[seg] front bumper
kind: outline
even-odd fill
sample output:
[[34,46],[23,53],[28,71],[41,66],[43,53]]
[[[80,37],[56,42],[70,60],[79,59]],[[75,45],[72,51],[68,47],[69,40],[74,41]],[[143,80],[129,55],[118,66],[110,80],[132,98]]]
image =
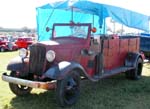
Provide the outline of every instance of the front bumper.
[[56,82],[42,82],[27,80],[18,78],[9,76],[5,73],[3,73],[2,76],[2,80],[10,83],[21,85],[33,88],[39,88],[49,90],[55,89],[56,87]]

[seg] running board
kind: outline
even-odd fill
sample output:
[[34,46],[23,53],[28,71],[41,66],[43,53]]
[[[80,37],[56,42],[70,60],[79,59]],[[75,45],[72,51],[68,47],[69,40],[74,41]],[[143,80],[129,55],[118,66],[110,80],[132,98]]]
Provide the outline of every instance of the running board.
[[[134,69],[134,67],[127,67],[123,66],[123,67],[116,68],[112,70],[105,70],[102,74],[100,73],[96,75],[93,76],[93,79],[96,80],[97,80],[110,76],[123,72],[125,72],[129,70]],[[100,74],[102,75],[99,75]]]

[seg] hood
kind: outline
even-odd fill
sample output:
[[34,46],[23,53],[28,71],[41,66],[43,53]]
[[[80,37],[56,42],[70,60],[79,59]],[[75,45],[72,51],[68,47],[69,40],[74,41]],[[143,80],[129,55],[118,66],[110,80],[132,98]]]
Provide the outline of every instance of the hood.
[[39,43],[46,45],[60,45],[73,44],[80,44],[86,42],[86,41],[82,39],[72,38],[65,38],[63,39],[58,39],[46,41],[40,41]]
[[59,45],[61,44],[56,41],[49,40],[51,41],[40,41],[39,43],[46,45]]

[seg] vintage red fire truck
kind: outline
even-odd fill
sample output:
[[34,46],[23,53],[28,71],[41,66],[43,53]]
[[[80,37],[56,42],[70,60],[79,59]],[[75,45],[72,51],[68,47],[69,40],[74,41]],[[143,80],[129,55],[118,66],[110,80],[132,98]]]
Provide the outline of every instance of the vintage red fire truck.
[[[114,75],[120,73],[125,73],[127,78],[136,80],[141,78],[142,71],[143,65],[143,55],[139,51],[139,43],[140,41],[138,36],[129,36],[107,35],[94,34],[91,32],[96,32],[96,28],[93,28],[92,23],[76,23],[73,22],[69,23],[54,23],[52,30],[52,36],[50,40],[37,42],[31,45],[29,50],[25,49],[21,49],[19,53],[20,57],[15,58],[8,64],[7,69],[12,72],[8,76],[6,72],[2,76],[2,80],[9,82],[9,86],[12,92],[17,95],[20,96],[28,94],[31,92],[32,88],[42,88],[47,90],[56,89],[56,94],[57,102],[62,106],[70,105],[74,104],[77,100],[80,94],[80,83],[81,77],[86,78],[94,82],[101,80],[103,78]],[[48,27],[46,30],[49,31]]]

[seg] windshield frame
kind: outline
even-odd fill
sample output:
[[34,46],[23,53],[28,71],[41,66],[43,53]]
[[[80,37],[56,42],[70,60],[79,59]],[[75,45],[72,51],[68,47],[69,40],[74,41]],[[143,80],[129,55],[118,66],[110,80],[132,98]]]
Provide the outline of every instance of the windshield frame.
[[[88,39],[90,37],[91,31],[91,23],[76,23],[78,24],[72,23],[55,23],[54,25],[53,23],[52,34],[52,39],[63,38],[65,37],[55,37],[55,28],[58,26],[83,26],[88,27],[87,36],[86,38],[80,38],[83,39]],[[78,38],[77,36],[76,38]],[[67,37],[66,36],[66,38],[67,38]]]

